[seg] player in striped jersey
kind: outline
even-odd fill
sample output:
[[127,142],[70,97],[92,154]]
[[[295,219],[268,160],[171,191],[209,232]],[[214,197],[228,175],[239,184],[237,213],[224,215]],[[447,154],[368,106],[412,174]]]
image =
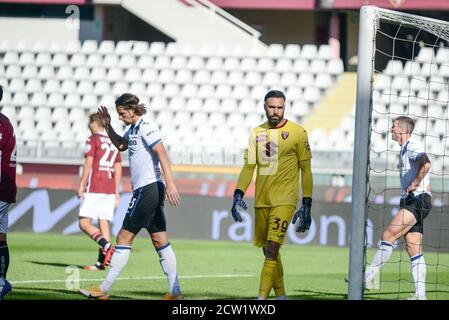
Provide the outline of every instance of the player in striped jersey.
[[98,113],[111,140],[120,151],[128,150],[133,195],[121,229],[117,237],[117,246],[110,263],[110,267],[107,277],[100,286],[89,290],[80,289],[80,293],[89,298],[108,299],[108,294],[117,278],[127,264],[132,244],[136,236],[143,227],[149,232],[153,245],[158,255],[162,269],[168,280],[169,292],[161,298],[168,300],[183,300],[179,283],[176,262],[176,257],[168,238],[166,230],[166,221],[164,211],[164,200],[167,199],[170,204],[176,206],[180,205],[180,198],[174,181],[169,159],[161,138],[160,133],[156,125],[146,113],[146,107],[140,103],[138,97],[126,92],[115,101],[117,112],[120,118],[129,128],[123,137],[115,133],[110,123],[110,115],[105,107],[101,107]]

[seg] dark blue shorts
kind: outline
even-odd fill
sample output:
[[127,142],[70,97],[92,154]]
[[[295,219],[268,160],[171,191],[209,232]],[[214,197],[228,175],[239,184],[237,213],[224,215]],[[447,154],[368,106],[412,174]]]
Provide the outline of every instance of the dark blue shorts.
[[418,232],[423,233],[423,223],[424,219],[428,216],[432,207],[431,200],[431,195],[427,194],[428,193],[424,193],[417,196],[409,196],[406,198],[400,200],[400,208],[403,208],[413,213],[417,221],[417,222],[408,232]]
[[161,182],[155,182],[138,189],[133,192],[133,196],[131,200],[123,222],[122,228],[135,234],[137,234],[143,227],[150,233],[161,232],[166,231],[166,221],[164,211],[165,185]]

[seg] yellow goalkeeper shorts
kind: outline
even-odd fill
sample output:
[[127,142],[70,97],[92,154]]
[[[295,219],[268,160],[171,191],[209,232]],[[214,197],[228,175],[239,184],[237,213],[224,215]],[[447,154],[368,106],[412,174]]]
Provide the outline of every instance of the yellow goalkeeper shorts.
[[293,216],[295,210],[295,206],[275,206],[277,207],[255,208],[255,220],[254,241],[254,245],[260,247],[264,247],[268,240],[278,243],[282,245],[289,225]]

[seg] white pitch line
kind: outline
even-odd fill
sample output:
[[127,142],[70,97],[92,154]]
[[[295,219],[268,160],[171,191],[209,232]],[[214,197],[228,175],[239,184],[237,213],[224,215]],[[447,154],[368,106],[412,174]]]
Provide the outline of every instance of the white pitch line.
[[[179,276],[179,279],[192,279],[213,278],[238,278],[249,277],[253,277],[256,275],[244,274],[223,274],[221,275],[199,275]],[[13,280],[9,282],[12,284],[21,284],[44,283],[56,283],[70,281],[72,282],[74,280],[71,275],[69,279],[59,279],[37,280],[22,280],[15,281]],[[164,280],[167,278],[164,276],[145,276],[143,277],[120,277],[116,280]],[[105,278],[94,278],[90,279],[79,279],[80,282],[97,281],[103,281]]]

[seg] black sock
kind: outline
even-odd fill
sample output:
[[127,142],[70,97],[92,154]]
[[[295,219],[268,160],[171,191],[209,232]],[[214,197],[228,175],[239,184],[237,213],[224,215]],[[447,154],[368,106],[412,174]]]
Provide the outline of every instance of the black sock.
[[2,277],[6,280],[6,276],[9,265],[9,250],[6,241],[0,241],[0,277]]
[[97,264],[98,267],[98,265],[102,266],[105,258],[105,254],[102,248],[99,248],[99,253],[98,260],[96,264]]

